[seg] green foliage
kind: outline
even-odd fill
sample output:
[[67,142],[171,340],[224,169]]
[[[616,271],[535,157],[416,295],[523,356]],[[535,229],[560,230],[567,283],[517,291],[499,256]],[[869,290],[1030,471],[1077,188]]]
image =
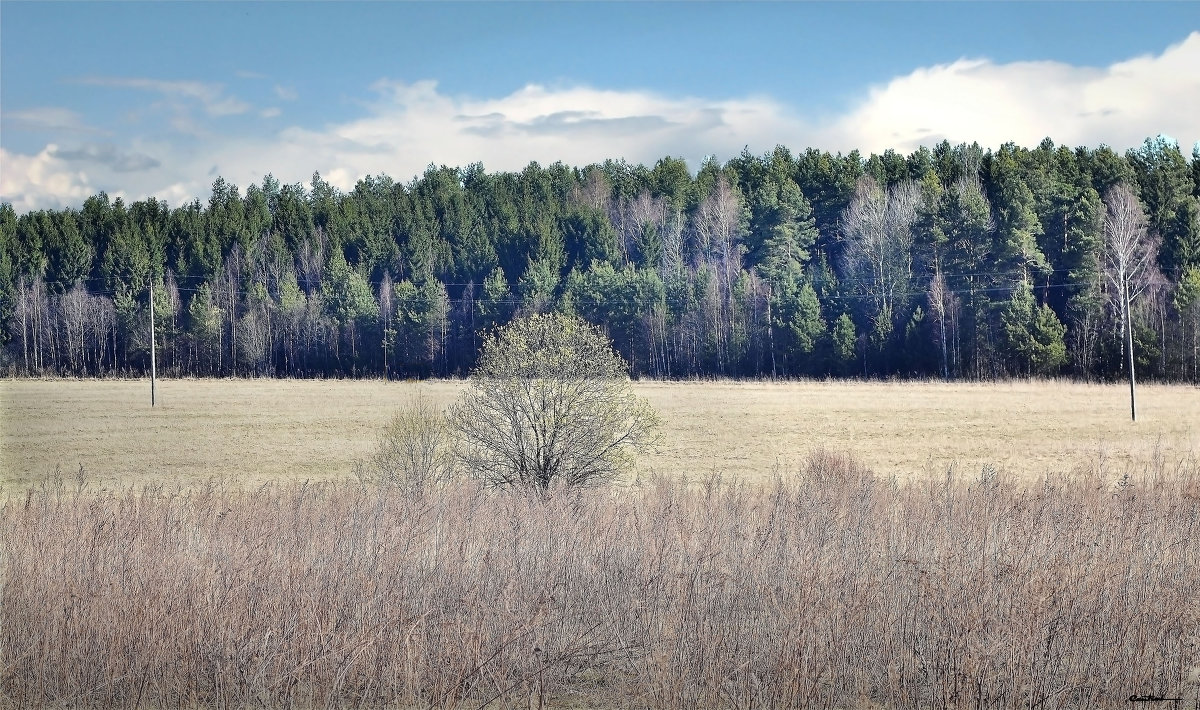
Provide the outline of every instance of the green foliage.
[[1178,144],[1160,135],[1152,139],[1147,139],[1140,149],[1129,151],[1126,157],[1136,177],[1140,199],[1145,206],[1151,231],[1161,236],[1162,244],[1159,254],[1159,263],[1164,271],[1169,272],[1200,264],[1200,219],[1193,194],[1194,188],[1190,167],[1181,152]]
[[1059,319],[1056,313],[1046,304],[1042,304],[1038,309],[1031,333],[1036,346],[1031,358],[1032,371],[1036,374],[1047,376],[1056,375],[1067,361],[1067,356],[1065,340],[1066,327]]
[[87,276],[91,269],[93,256],[92,250],[79,231],[75,214],[69,210],[53,215],[47,215],[49,223],[44,226],[45,233],[48,238],[46,243],[47,259],[47,279],[57,291],[65,291],[78,280]]
[[543,312],[551,307],[559,280],[558,271],[548,259],[530,260],[525,272],[522,276],[518,285],[518,289],[522,310],[526,312]]
[[1067,360],[1065,339],[1066,329],[1052,309],[1046,305],[1036,306],[1031,289],[1026,283],[1014,292],[1001,316],[1003,332],[1009,356],[1025,375],[1051,376],[1056,375]]
[[206,369],[211,372],[216,358],[221,349],[221,340],[224,315],[222,310],[216,303],[209,285],[205,283],[200,286],[190,300],[188,307],[188,328],[193,347],[198,359],[207,365]]
[[776,347],[789,372],[795,374],[814,372],[813,357],[827,335],[827,330],[815,289],[798,268],[794,267],[783,275],[772,292],[772,324],[776,331]]
[[131,226],[123,226],[114,234],[103,257],[103,271],[107,286],[118,293],[133,294],[141,293],[148,288],[152,265],[149,250],[144,239]]
[[322,283],[321,297],[328,315],[339,323],[363,322],[368,323],[373,322],[379,316],[379,309],[366,278],[350,267],[340,252],[335,251],[329,261]]
[[1043,228],[1034,209],[1034,195],[1020,174],[1016,156],[1017,148],[1011,143],[1003,146],[990,163],[990,181],[992,202],[995,218],[996,259],[999,266],[1020,270],[1024,279],[1032,272],[1046,273],[1050,267],[1037,242],[1037,237],[1042,234]]
[[1177,285],[1172,301],[1174,308],[1181,313],[1186,312],[1200,304],[1200,266],[1190,267],[1184,271]]
[[594,261],[615,262],[619,257],[618,237],[607,215],[598,209],[584,205],[573,205],[560,219],[559,229],[563,232],[567,253],[567,268],[582,268]]
[[[251,370],[292,376],[449,373],[469,371],[483,335],[520,313],[555,312],[578,315],[602,328],[637,373],[663,377],[789,373],[993,377],[1009,372],[1059,372],[1055,333],[1064,326],[1076,377],[1118,377],[1121,358],[1108,337],[1116,328],[1100,258],[1105,190],[1124,181],[1136,186],[1149,216],[1151,237],[1162,237],[1160,292],[1173,301],[1138,326],[1153,333],[1150,376],[1193,378],[1200,371],[1190,273],[1200,262],[1200,156],[1187,162],[1174,142],[1160,137],[1122,156],[1108,148],[1067,148],[1046,140],[1031,150],[1008,144],[993,152],[948,142],[904,156],[891,151],[869,156],[777,148],[765,154],[705,159],[694,176],[679,158],[666,158],[649,167],[615,160],[580,168],[532,163],[520,172],[488,173],[480,166],[434,167],[405,185],[383,175],[365,177],[344,193],[315,174],[309,185],[282,185],[271,175],[242,191],[222,178],[213,181],[211,198],[174,207],[151,197],[128,204],[100,192],[75,209],[17,213],[0,205],[0,361],[38,372],[137,371],[144,366],[146,286],[154,279],[162,362],[169,372],[228,374]],[[850,239],[846,219],[860,181],[869,175],[883,198],[883,238],[872,244]],[[1042,304],[1014,304],[1008,296],[1027,282]],[[181,302],[185,317],[172,319],[161,305]],[[922,292],[941,283],[937,306]]]
[[635,342],[641,333],[644,318],[649,314],[662,313],[666,308],[666,291],[663,282],[655,271],[648,269],[636,269],[631,264],[618,271],[609,262],[594,262],[586,272],[572,271],[568,278],[561,301],[564,312],[579,315],[591,323],[600,325],[616,343],[618,348],[630,361],[635,361]]
[[810,205],[794,182],[789,181],[781,191],[776,219],[772,220],[763,248],[762,271],[769,278],[775,280],[783,278],[785,274],[801,269],[809,260],[811,247],[816,243],[818,234]]
[[[17,272],[14,254],[16,247],[17,218],[11,204],[0,202],[0,322],[8,323],[14,310],[16,296],[16,280]],[[0,343],[5,342],[9,339],[10,334],[7,328],[0,332]]]
[[660,196],[665,198],[673,210],[682,210],[694,201],[693,194],[693,183],[687,166],[684,160],[671,157],[664,157],[656,163],[649,176],[649,181],[652,194],[656,197]]
[[392,321],[393,342],[392,346],[400,364],[419,371],[429,372],[440,352],[442,339],[447,327],[447,304],[443,285],[435,279],[426,279],[418,284],[403,280],[395,284],[393,301],[395,309]]
[[496,267],[487,277],[483,284],[483,292],[477,303],[477,307],[483,330],[490,330],[509,321],[513,312],[512,296],[502,268]]
[[812,207],[791,175],[792,163],[790,155],[778,148],[774,154],[759,159],[744,153],[730,165],[738,176],[738,188],[746,198],[750,211],[749,229],[746,241],[751,262],[767,264],[770,259],[769,269],[781,268],[780,261],[795,261],[803,264],[809,260],[809,250],[818,239]]
[[851,317],[844,312],[836,319],[832,334],[833,354],[841,374],[852,374],[856,368],[855,364],[857,359],[857,335],[855,325]]
[[278,284],[278,305],[281,311],[292,312],[303,308],[306,300],[305,293],[301,290],[294,270],[288,269],[280,276]]
[[658,268],[662,262],[664,251],[663,240],[657,225],[651,222],[646,222],[636,237],[634,245],[635,249],[635,260],[639,265],[649,268]]
[[525,316],[498,330],[485,341],[477,368],[472,372],[469,389],[450,410],[451,426],[460,438],[462,462],[470,473],[491,486],[531,490],[544,498],[558,488],[573,488],[609,481],[627,471],[633,464],[633,455],[654,443],[657,418],[650,406],[630,391],[626,364],[597,329],[574,317],[550,313]]

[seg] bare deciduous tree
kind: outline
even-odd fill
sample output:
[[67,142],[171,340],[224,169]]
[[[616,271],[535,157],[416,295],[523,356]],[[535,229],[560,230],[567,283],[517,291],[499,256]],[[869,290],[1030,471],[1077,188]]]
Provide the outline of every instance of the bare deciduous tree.
[[722,174],[696,209],[692,217],[691,229],[695,245],[695,259],[697,268],[706,267],[715,278],[705,285],[702,309],[708,335],[719,371],[726,372],[730,361],[729,349],[738,328],[734,290],[739,275],[743,273],[743,259],[747,250],[742,241],[746,234],[748,217],[744,200],[738,191]]
[[612,188],[603,171],[599,169],[592,169],[587,172],[582,184],[572,188],[572,201],[607,213],[610,209]]
[[876,319],[891,318],[897,311],[898,300],[908,291],[912,270],[913,226],[917,219],[922,200],[919,187],[914,181],[905,181],[885,191],[872,177],[865,176],[859,182],[854,196],[842,216],[842,230],[846,245],[843,257],[847,272],[857,281],[859,290],[873,301]]
[[1132,420],[1137,421],[1136,381],[1130,306],[1154,279],[1158,241],[1148,236],[1146,216],[1139,200],[1127,184],[1122,183],[1111,187],[1104,197],[1107,210],[1104,226],[1104,261],[1106,274],[1115,291],[1116,306],[1119,311],[1119,330],[1123,338],[1130,385]]
[[514,321],[485,341],[477,369],[472,375],[470,388],[450,410],[451,427],[460,435],[460,458],[466,469],[490,486],[527,488],[546,498],[557,487],[575,488],[612,480],[631,467],[633,454],[654,444],[657,418],[650,406],[630,390],[626,363],[613,350],[608,340],[596,329],[579,319],[552,313],[536,314]]
[[745,247],[741,244],[746,228],[745,206],[741,196],[722,175],[713,186],[712,190],[699,205],[693,217],[693,229],[698,253],[713,265],[725,284],[732,282],[734,274],[741,270]]
[[927,296],[931,312],[934,316],[937,335],[939,340],[943,379],[950,379],[950,352],[948,348],[949,340],[948,336],[957,321],[959,306],[959,300],[948,287],[944,275],[938,272],[931,281]]

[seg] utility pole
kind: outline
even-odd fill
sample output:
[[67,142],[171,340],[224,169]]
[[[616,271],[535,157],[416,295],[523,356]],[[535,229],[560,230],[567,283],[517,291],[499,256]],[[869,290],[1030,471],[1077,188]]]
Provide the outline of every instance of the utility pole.
[[1124,308],[1126,339],[1127,360],[1129,376],[1132,421],[1136,422],[1137,415],[1135,373],[1135,363],[1133,349],[1133,342],[1130,313],[1131,309],[1129,294],[1129,286],[1127,283],[1124,290]]
[[769,346],[771,350],[772,380],[777,379],[777,373],[775,347],[771,307],[771,303],[773,299],[773,283],[767,282],[767,297],[766,301],[767,319],[767,326]]
[[149,288],[150,300],[150,324],[151,346],[151,399],[152,409],[155,405],[156,364],[156,355],[154,317],[154,300],[153,283],[151,279]]

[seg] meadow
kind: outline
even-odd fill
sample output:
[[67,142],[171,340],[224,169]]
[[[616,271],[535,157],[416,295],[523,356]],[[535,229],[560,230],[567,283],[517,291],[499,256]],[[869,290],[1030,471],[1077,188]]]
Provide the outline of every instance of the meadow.
[[0,498],[0,708],[722,708],[971,709],[1128,707],[1131,695],[1180,698],[1182,708],[1200,707],[1200,470],[1197,458],[1200,397],[1192,387],[1145,387],[1139,423],[1127,422],[1121,387],[1054,383],[637,383],[664,419],[664,443],[628,485],[563,493],[547,501],[458,481],[424,491],[363,484],[348,474],[393,411],[418,392],[448,403],[462,383],[183,381],[160,383],[160,406],[150,410],[145,381],[7,381],[2,384],[4,493]]
[[787,478],[762,486],[656,479],[636,488],[597,489],[546,501],[459,484],[420,495],[343,483],[267,485],[248,492],[201,485],[182,491],[146,486],[137,494],[93,495],[67,485],[43,487],[0,504],[4,596],[0,604],[0,707],[127,708],[963,708],[1121,708],[1131,695],[1178,697],[1191,709],[1200,686],[1200,480],[1196,471],[1150,471],[1111,486],[1091,475],[1028,486],[997,475],[905,485],[881,481],[846,456],[818,452]]
[[[902,479],[975,475],[986,465],[1024,480],[1100,466],[1115,476],[1163,461],[1173,464],[1200,455],[1200,389],[1191,386],[1141,386],[1139,422],[1129,422],[1127,389],[1121,385],[1093,385],[1061,382],[945,383],[815,381],[787,382],[638,382],[634,387],[656,407],[664,423],[661,449],[642,459],[640,472],[695,478],[717,473],[738,480],[760,481],[794,470],[815,449],[847,451],[879,475]],[[464,383],[453,381],[405,382],[286,380],[165,380],[158,383],[156,408],[149,407],[149,382],[144,380],[0,380],[0,467],[6,489],[19,491],[48,479],[56,471],[73,478],[82,464],[94,487],[157,483],[190,485],[221,477],[236,486],[255,486],[266,482],[327,481],[348,477],[354,461],[369,452],[388,417],[418,392],[444,405],[454,400]]]

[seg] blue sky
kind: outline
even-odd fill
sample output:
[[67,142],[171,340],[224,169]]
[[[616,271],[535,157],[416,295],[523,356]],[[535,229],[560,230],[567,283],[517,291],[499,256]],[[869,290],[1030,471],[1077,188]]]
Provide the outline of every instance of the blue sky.
[[515,170],[533,160],[581,165],[614,156],[645,163],[671,153],[696,165],[706,154],[728,159],[745,147],[759,153],[779,144],[842,151],[908,150],[942,140],[1034,144],[1047,135],[1061,143],[1129,147],[1162,132],[1189,146],[1200,137],[1200,3],[900,3],[552,3],[16,2],[5,0],[0,6],[0,197],[25,210],[77,204],[100,189],[132,199],[155,195],[176,205],[192,197],[205,198],[217,173],[242,186],[270,171],[285,182],[307,182],[314,170],[345,190],[363,175],[383,172],[406,181],[432,163],[458,165],[481,160],[489,170]]

